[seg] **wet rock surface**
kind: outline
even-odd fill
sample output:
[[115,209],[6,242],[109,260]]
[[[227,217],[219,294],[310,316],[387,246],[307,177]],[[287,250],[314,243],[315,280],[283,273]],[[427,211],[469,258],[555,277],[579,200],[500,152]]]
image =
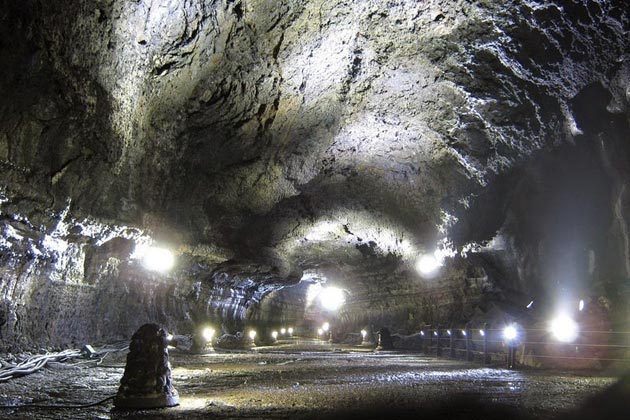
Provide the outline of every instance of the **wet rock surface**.
[[[470,418],[476,415],[480,418],[553,419],[567,412],[580,419],[578,407],[616,381],[615,377],[576,372],[513,371],[497,367],[486,367],[465,362],[427,357],[411,353],[354,351],[319,342],[301,342],[298,346],[295,342],[276,347],[261,347],[255,352],[214,353],[207,355],[188,355],[172,352],[173,380],[180,393],[180,406],[166,409],[132,411],[112,410],[111,401],[102,406],[80,409],[22,409],[18,410],[2,409],[0,417],[16,419],[145,419],[250,418],[263,419],[320,418],[324,415],[339,418],[382,418],[386,416],[405,418]],[[81,403],[95,401],[114,393],[123,372],[124,356],[119,354],[96,367],[57,365],[34,374],[1,385],[0,400],[2,404],[38,403],[43,404],[54,401]]]

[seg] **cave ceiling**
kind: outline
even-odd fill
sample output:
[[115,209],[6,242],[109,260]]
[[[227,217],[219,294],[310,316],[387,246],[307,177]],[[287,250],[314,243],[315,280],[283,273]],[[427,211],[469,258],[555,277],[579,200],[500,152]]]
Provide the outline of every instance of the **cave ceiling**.
[[[49,230],[68,208],[76,221],[88,217],[105,224],[134,227],[186,254],[215,264],[230,260],[268,264],[284,274],[330,265],[357,265],[368,256],[387,256],[409,261],[448,243],[457,250],[469,242],[490,240],[502,222],[504,202],[492,191],[509,189],[511,173],[538,152],[576,141],[584,132],[575,118],[572,100],[587,86],[600,85],[608,94],[607,113],[627,115],[630,62],[627,3],[574,0],[547,2],[528,0],[493,1],[277,0],[165,1],[65,0],[54,2],[2,2],[0,55],[5,70],[0,82],[0,148],[3,213]],[[75,237],[87,234],[77,227]]]

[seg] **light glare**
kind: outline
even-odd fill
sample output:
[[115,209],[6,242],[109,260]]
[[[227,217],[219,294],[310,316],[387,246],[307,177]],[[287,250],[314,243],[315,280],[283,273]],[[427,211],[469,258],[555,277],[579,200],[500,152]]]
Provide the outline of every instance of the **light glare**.
[[517,330],[515,326],[514,325],[510,325],[505,327],[503,331],[503,335],[504,339],[508,341],[508,342],[513,340],[517,338]]
[[322,329],[325,333],[326,332],[329,330],[330,326],[331,325],[327,322],[326,322],[322,325]]
[[287,332],[288,332],[289,335],[292,335],[294,331],[294,329],[292,328],[288,328]]
[[365,339],[367,335],[367,331],[365,330],[361,330],[361,334],[363,339]]
[[153,271],[164,272],[170,269],[174,264],[174,258],[172,253],[168,250],[164,248],[152,247],[146,247],[148,248],[141,250],[143,266],[147,269]]
[[202,330],[202,335],[203,339],[207,342],[209,342],[212,340],[215,333],[215,331],[213,328],[207,327]]
[[281,328],[280,330],[280,334],[282,335],[286,334],[286,330],[285,328]]
[[276,340],[278,336],[278,332],[276,331],[272,331],[271,335],[274,340]]
[[343,290],[335,287],[328,287],[323,289],[319,295],[319,299],[322,306],[326,309],[331,311],[335,311],[339,309],[343,304],[345,302],[345,298]]
[[441,265],[440,261],[433,255],[429,254],[424,254],[418,261],[416,267],[419,272],[423,275],[430,275],[434,274]]
[[254,340],[256,336],[256,331],[252,330],[250,330],[248,334],[249,338],[252,340]]
[[583,310],[585,306],[585,303],[583,299],[580,299],[578,306],[578,310],[580,311],[584,311]]
[[577,338],[578,334],[578,326],[576,322],[568,316],[564,314],[562,314],[553,319],[550,324],[550,331],[557,340],[559,341],[568,343],[573,341]]

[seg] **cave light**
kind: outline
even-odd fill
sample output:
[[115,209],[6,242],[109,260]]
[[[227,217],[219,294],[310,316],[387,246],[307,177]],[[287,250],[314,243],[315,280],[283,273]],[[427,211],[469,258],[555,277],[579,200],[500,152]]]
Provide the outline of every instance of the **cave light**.
[[325,287],[321,292],[318,297],[321,305],[325,309],[331,311],[335,311],[339,309],[345,302],[345,298],[343,290],[336,287]]
[[165,248],[144,245],[144,243],[136,246],[134,253],[134,255],[142,259],[142,263],[145,268],[152,271],[163,272],[167,271],[173,267],[174,263],[174,257],[171,251]]
[[463,336],[466,337],[467,335],[467,334],[466,330],[461,330]]
[[325,332],[329,331],[330,327],[330,324],[327,322],[326,322],[322,325],[322,329],[324,333]]
[[321,336],[324,332],[323,328],[318,328],[317,332],[318,336],[318,339],[320,335]]
[[367,331],[364,329],[362,330],[361,331],[361,335],[364,340],[365,340],[365,339],[367,335]]
[[272,331],[271,336],[274,339],[272,340],[276,340],[278,337],[278,331],[274,331],[276,330]]
[[482,337],[485,337],[485,331],[482,329],[481,330],[480,328],[479,333]]
[[435,275],[441,266],[442,268],[445,257],[451,255],[449,250],[436,249],[433,253],[428,253],[421,255],[416,264],[416,268],[419,273],[424,277],[431,277]]
[[248,333],[248,335],[250,339],[250,340],[254,340],[257,334],[255,330],[250,330]]
[[420,331],[420,335],[423,336],[425,335],[424,331]]
[[434,331],[434,336],[438,336],[438,332],[436,331]]
[[556,339],[561,342],[568,343],[572,342],[577,338],[578,334],[579,328],[577,324],[572,318],[565,314],[560,314],[550,322],[549,330]]
[[288,334],[291,336],[293,335],[294,329],[291,327],[287,329]]
[[213,337],[214,337],[215,331],[213,328],[209,327],[205,327],[202,331],[202,336],[205,341],[208,342],[212,341]]
[[583,311],[583,310],[585,306],[585,301],[582,299],[581,298],[578,304],[578,309],[580,312]]
[[448,328],[447,333],[450,337],[451,333],[451,330],[449,329]]
[[532,299],[526,307],[528,309],[529,309],[533,306],[534,302]]
[[512,324],[507,326],[503,329],[503,338],[509,343],[510,343],[517,339],[518,335],[518,331],[516,325]]
[[281,335],[285,335],[286,333],[286,328],[282,328],[281,327],[280,332]]

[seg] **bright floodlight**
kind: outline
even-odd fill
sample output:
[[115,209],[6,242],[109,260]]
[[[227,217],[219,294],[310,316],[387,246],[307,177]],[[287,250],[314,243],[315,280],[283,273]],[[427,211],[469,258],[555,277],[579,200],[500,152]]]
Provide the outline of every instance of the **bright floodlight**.
[[326,309],[331,311],[335,311],[339,309],[343,304],[345,302],[345,298],[343,290],[335,287],[325,287],[319,295],[319,299],[322,306]]
[[252,340],[254,340],[256,336],[256,331],[252,330],[250,330],[248,334],[249,338]]
[[585,307],[585,303],[583,299],[580,299],[578,306],[579,311],[583,311],[584,307]]
[[361,329],[361,334],[363,339],[365,339],[367,335],[367,331],[363,329],[362,331]]
[[149,247],[144,251],[143,256],[143,266],[149,270],[163,272],[168,270],[172,267],[174,263],[174,259],[173,255],[169,250],[162,248],[153,247]]
[[272,331],[271,335],[274,340],[276,340],[278,336],[278,332],[276,331]]
[[282,335],[286,334],[286,330],[285,328],[281,328],[280,333]]
[[517,338],[518,333],[516,327],[513,325],[509,325],[504,328],[503,332],[503,336],[505,340],[509,342],[512,341]]
[[559,341],[568,343],[573,341],[577,338],[578,334],[578,326],[576,322],[567,315],[559,315],[551,321],[550,326],[550,331],[557,340]]
[[424,254],[418,261],[416,265],[417,270],[423,275],[427,276],[434,274],[441,265],[440,261],[433,255],[429,254]]
[[424,336],[425,335],[424,331],[420,331],[421,336]]
[[326,322],[322,325],[322,329],[325,333],[326,332],[329,330],[330,326],[331,325],[327,322]]
[[294,329],[290,327],[287,331],[289,335],[292,335],[294,331]]
[[203,339],[207,342],[210,342],[212,339],[215,333],[215,331],[213,328],[207,327],[202,330],[202,335]]
[[466,330],[463,330],[461,331],[463,336],[467,336],[467,334]]
[[324,332],[325,331],[321,328],[318,328],[317,332],[318,336],[322,335]]
[[479,332],[482,337],[486,336],[485,335],[485,331],[482,329],[480,329]]

